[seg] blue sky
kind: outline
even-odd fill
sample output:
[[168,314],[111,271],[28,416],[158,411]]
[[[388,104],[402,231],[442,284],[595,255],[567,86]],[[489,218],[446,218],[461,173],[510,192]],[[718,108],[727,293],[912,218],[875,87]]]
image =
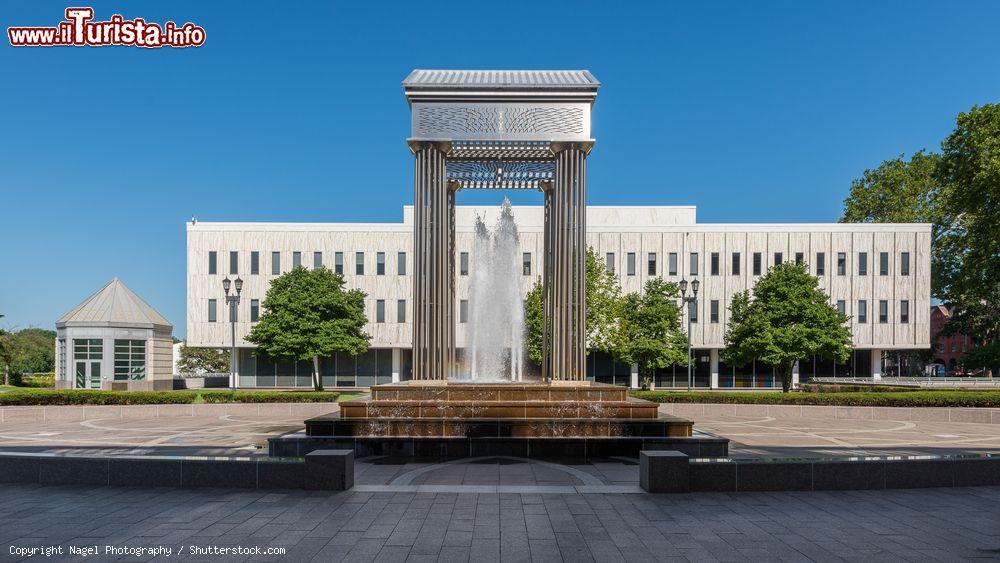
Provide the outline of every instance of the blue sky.
[[[98,20],[119,13],[152,21],[194,22],[206,28],[207,44],[197,49],[78,48],[14,49],[4,39],[0,48],[0,210],[0,312],[5,326],[53,326],[54,320],[113,277],[120,277],[175,324],[175,334],[183,337],[185,300],[184,223],[193,215],[207,221],[397,221],[412,198],[412,162],[404,142],[409,122],[400,82],[412,68],[589,68],[603,83],[594,112],[595,149],[589,164],[588,204],[697,205],[701,222],[835,222],[852,179],[884,159],[923,148],[936,149],[959,111],[1000,98],[1000,48],[995,35],[1000,8],[997,2],[648,2],[401,3],[381,2],[92,2]],[[67,4],[7,0],[0,11],[1,25],[55,25]],[[459,204],[498,203],[497,192],[461,193]],[[515,194],[515,203],[534,203],[538,198]]]

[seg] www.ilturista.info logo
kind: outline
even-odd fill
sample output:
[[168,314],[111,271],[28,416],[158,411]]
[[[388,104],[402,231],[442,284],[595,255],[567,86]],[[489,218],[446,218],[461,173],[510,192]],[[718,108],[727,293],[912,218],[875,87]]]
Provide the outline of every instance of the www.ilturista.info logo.
[[8,27],[7,32],[11,46],[19,47],[42,46],[107,46],[112,45],[135,46],[149,48],[172,47],[176,48],[199,47],[204,44],[206,36],[204,28],[189,22],[179,26],[169,20],[163,25],[147,22],[142,18],[127,20],[118,14],[113,15],[109,21],[93,21],[94,11],[91,7],[70,7],[65,10],[65,21],[60,21],[56,27]]

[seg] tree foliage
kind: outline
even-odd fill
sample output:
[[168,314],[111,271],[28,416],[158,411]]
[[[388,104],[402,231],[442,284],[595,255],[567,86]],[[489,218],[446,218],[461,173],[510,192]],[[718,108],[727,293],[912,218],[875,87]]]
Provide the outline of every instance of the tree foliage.
[[[592,248],[588,248],[586,256],[586,284],[585,288],[586,310],[586,324],[588,348],[610,352],[616,341],[616,333],[623,303],[620,286],[614,273],[608,271],[598,253]],[[543,290],[541,280],[537,280],[524,299],[525,316],[525,343],[529,358],[537,364],[542,362],[544,315],[542,305]]]
[[10,329],[0,329],[0,367],[3,371],[3,385],[20,385],[23,373],[42,373],[54,371],[54,364],[55,332],[50,330],[35,328],[28,328],[17,331]]
[[841,362],[848,360],[852,345],[851,334],[847,324],[848,317],[842,315],[829,301],[829,297],[818,287],[818,280],[809,274],[806,265],[787,262],[773,267],[759,279],[751,291],[745,291],[735,295],[730,308],[730,321],[725,336],[726,349],[722,351],[722,358],[729,364],[740,365],[757,360],[777,366],[782,378],[782,389],[787,392],[791,385],[792,372],[795,362],[816,356]]
[[313,360],[313,379],[315,390],[322,390],[320,371],[320,360],[335,353],[359,355],[367,350],[371,337],[363,331],[367,319],[364,306],[365,293],[356,289],[346,290],[343,277],[325,268],[310,270],[299,267],[273,280],[262,305],[264,312],[245,340],[258,345],[258,350],[282,361]]
[[624,297],[619,331],[616,336],[617,343],[613,348],[613,353],[617,361],[630,364],[637,363],[641,379],[652,377],[656,370],[672,365],[687,365],[689,361],[687,339],[681,328],[681,310],[677,303],[678,293],[677,284],[654,277],[647,282],[642,293],[630,293]]
[[216,348],[190,347],[185,345],[180,348],[180,356],[177,368],[182,374],[205,374],[226,373],[230,372],[230,351]]
[[882,222],[932,222],[932,294],[952,306],[953,316],[945,329],[947,333],[966,332],[977,342],[987,344],[1000,341],[1000,234],[1000,103],[973,107],[957,117],[955,130],[942,142],[940,154],[917,152],[909,162],[899,158],[884,162],[853,183],[850,196],[845,200],[843,221]]

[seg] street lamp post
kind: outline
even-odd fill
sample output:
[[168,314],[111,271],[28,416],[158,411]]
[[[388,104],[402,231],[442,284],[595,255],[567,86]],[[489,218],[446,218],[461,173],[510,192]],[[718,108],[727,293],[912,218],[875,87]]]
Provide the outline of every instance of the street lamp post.
[[692,295],[690,297],[686,296],[688,287],[688,283],[686,279],[682,279],[679,284],[682,298],[682,302],[687,310],[687,330],[688,352],[688,371],[687,390],[691,392],[692,384],[692,354],[691,331],[692,318],[690,304],[696,303],[697,296],[700,286],[700,282],[697,278],[691,282]]
[[[231,347],[230,370],[230,389],[236,389],[236,364],[237,360],[236,349],[236,316],[240,300],[240,296],[243,284],[243,280],[238,277],[232,282],[227,276],[222,282],[226,297],[226,302],[228,306],[231,329]],[[231,285],[234,287],[235,291],[232,295],[230,293]]]

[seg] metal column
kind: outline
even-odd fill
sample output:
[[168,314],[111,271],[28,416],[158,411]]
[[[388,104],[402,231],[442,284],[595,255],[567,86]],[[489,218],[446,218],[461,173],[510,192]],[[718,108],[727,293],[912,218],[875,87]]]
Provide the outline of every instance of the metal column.
[[410,144],[415,156],[414,245],[414,270],[413,379],[447,380],[455,363],[454,269],[453,264],[454,238],[454,194],[446,181],[446,155],[449,149],[446,143],[430,142],[415,142]]

